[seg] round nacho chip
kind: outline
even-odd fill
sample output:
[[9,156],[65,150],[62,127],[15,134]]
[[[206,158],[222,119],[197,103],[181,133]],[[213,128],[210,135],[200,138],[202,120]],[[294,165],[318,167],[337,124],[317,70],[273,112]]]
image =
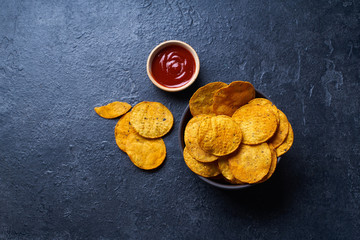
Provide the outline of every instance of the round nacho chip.
[[249,100],[249,104],[254,104],[258,105],[265,106],[269,107],[275,115],[278,123],[279,123],[280,119],[278,118],[280,118],[277,107],[269,100],[264,98],[255,98],[250,101]]
[[115,139],[118,146],[122,151],[126,152],[126,144],[128,135],[132,133],[136,133],[135,129],[131,126],[130,119],[130,111],[120,118],[115,127],[114,134],[115,132]]
[[223,87],[227,86],[227,84],[222,82],[212,82],[198,89],[192,96],[189,102],[190,111],[193,116],[199,115],[202,114],[209,114],[213,113],[212,104],[213,106],[213,96],[216,91]]
[[289,123],[287,118],[285,114],[280,110],[278,110],[280,122],[279,121],[279,125],[274,135],[274,136],[271,137],[268,142],[270,144],[275,148],[279,147],[285,140],[288,134],[289,130]]
[[170,131],[173,125],[173,116],[171,112],[162,104],[158,102],[141,102],[134,106],[131,112],[130,121],[131,125],[133,126],[137,133],[144,137],[149,138],[158,138],[163,136]]
[[258,145],[251,145],[241,144],[238,151],[236,153],[229,157],[229,165],[232,172],[236,179],[240,180],[242,182],[251,184],[256,183],[263,179],[269,171],[271,164],[272,160],[271,153],[270,149],[267,143],[263,143]]
[[216,91],[214,95],[213,106],[213,111],[219,115],[223,115],[232,116],[235,111],[240,107],[247,103],[255,97],[255,90],[252,84],[248,82],[240,81],[236,81],[231,83],[227,86],[220,89]]
[[276,117],[273,113],[268,107],[252,104],[247,104],[240,108],[234,113],[232,117],[239,125],[241,129],[243,136],[243,143],[253,145],[262,143],[266,141],[273,136],[278,126],[277,122]]
[[271,164],[269,171],[265,177],[260,181],[261,182],[259,183],[264,182],[270,178],[273,174],[276,168],[278,161],[277,156],[275,151],[269,143],[269,145],[271,153],[271,159],[272,157]]
[[289,132],[284,142],[278,147],[275,150],[278,157],[282,155],[288,151],[291,147],[293,143],[294,139],[294,135],[292,127],[290,123],[289,124]]
[[241,142],[242,136],[241,130],[239,126],[231,117],[223,115],[219,115],[204,119],[201,123],[198,132],[198,142],[201,148],[205,151],[214,155],[219,156],[223,156],[229,154],[233,152],[237,149]]
[[200,147],[198,143],[198,131],[201,121],[207,118],[211,117],[211,115],[209,115],[202,114],[194,117],[187,123],[184,134],[184,140],[188,150],[191,155],[197,160],[203,162],[210,162],[214,161],[218,159],[218,157],[206,152],[200,148]]
[[102,117],[108,119],[116,118],[124,114],[130,110],[131,109],[131,105],[125,102],[120,102],[116,101],[100,107],[95,107],[94,109],[97,114]]
[[229,164],[228,157],[222,157],[218,159],[218,166],[221,173],[226,180],[231,183],[236,184],[244,184],[244,183],[237,179],[236,179],[231,170]]
[[190,169],[192,171],[198,175],[205,177],[214,177],[219,175],[220,174],[220,170],[218,169],[218,165],[216,161],[215,162],[203,163],[205,162],[200,162],[193,158],[189,152],[187,146],[184,149],[183,154],[184,160],[186,164]]
[[165,159],[166,155],[166,147],[164,142],[161,138],[155,139],[148,139],[143,137],[136,133],[131,133],[127,138],[126,148],[126,152],[133,163],[138,167],[145,170],[149,170],[154,169],[158,167],[162,164]]

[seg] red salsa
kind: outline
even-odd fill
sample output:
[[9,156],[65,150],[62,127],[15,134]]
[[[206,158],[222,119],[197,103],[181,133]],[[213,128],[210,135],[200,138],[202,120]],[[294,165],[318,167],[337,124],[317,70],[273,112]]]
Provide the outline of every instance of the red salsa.
[[151,69],[153,78],[160,84],[166,87],[173,88],[181,87],[182,86],[189,82],[195,71],[195,62],[194,58],[190,52],[186,49],[180,46],[175,45],[171,45],[166,47],[159,52],[153,59]]

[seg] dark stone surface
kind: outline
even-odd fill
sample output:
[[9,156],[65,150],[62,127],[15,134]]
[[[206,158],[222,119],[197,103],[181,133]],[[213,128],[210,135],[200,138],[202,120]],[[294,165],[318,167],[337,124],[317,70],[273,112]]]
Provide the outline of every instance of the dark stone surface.
[[[356,239],[360,234],[360,129],[359,125],[360,39],[360,3],[354,0],[340,1],[87,1],[12,1],[0,0],[0,239],[349,239]],[[177,131],[181,115],[192,93],[200,86],[213,81],[231,82],[238,79],[250,81],[258,89],[267,95],[287,114],[295,133],[295,142],[292,149],[284,156],[274,176],[266,183],[238,192],[225,192],[207,185],[188,170],[184,163],[178,145]],[[105,120],[96,115],[92,108],[115,100],[126,101],[132,104],[145,100],[162,102],[173,112],[175,119],[174,130],[164,138],[168,153],[165,165],[156,171],[148,172],[137,169],[117,147],[113,135],[113,130],[117,120]],[[181,93],[167,93],[155,88],[147,78],[145,67],[147,57],[152,48],[162,41],[171,39],[184,40],[197,50],[201,63],[200,77],[191,88]]]

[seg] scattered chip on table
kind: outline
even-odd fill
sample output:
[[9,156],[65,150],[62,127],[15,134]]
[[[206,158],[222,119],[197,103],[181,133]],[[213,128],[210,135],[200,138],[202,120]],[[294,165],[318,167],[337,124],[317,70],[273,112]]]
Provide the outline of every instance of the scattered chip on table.
[[232,116],[235,111],[240,107],[246,104],[255,97],[255,90],[252,84],[248,82],[242,81],[235,81],[224,87],[216,91],[213,97],[213,111],[218,115],[223,115]]
[[189,106],[191,114],[194,116],[202,114],[212,114],[213,112],[213,107],[212,109],[213,101],[213,96],[216,91],[223,87],[227,86],[227,84],[222,82],[212,82],[198,89],[192,96],[189,102]]
[[120,102],[116,101],[103,106],[94,108],[95,112],[100,116],[107,119],[111,119],[119,117],[123,115],[128,112],[131,108],[131,105],[125,102]]
[[172,113],[162,104],[158,102],[141,102],[134,106],[131,112],[130,121],[131,125],[133,126],[137,133],[144,137],[149,138],[158,138],[163,136],[170,131],[173,125],[173,121],[174,121]]
[[145,170],[149,170],[154,169],[158,167],[162,164],[165,159],[166,155],[166,147],[164,142],[161,138],[153,139],[144,138],[136,133],[131,133],[127,138],[126,148],[126,152],[133,163],[138,167]]
[[131,126],[130,119],[130,111],[120,118],[115,127],[114,134],[115,132],[115,139],[118,146],[122,151],[126,152],[126,144],[128,135],[133,134],[131,133],[136,133],[135,129]]

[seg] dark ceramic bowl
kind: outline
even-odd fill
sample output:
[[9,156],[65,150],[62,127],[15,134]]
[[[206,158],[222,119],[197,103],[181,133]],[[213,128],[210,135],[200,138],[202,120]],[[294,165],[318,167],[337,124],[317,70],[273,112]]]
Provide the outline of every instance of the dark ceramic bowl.
[[[207,178],[200,176],[198,176],[200,179],[207,183],[211,185],[222,189],[231,190],[237,190],[247,188],[255,185],[257,184],[245,184],[239,185],[231,184],[222,179],[212,178]],[[181,119],[179,131],[179,135],[180,147],[182,152],[185,147],[184,138],[184,134],[185,128],[188,122],[192,117],[188,104],[183,114]],[[265,98],[270,100],[270,99],[260,92],[256,90],[256,93],[255,98]],[[278,162],[280,161],[280,157],[278,157]]]

